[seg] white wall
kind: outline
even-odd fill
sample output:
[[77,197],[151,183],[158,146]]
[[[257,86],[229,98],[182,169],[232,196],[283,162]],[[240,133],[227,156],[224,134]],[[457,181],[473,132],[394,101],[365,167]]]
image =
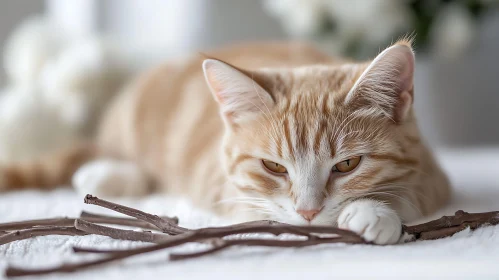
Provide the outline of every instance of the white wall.
[[64,30],[69,34],[79,35],[86,34],[90,34],[97,31],[97,27],[99,18],[98,10],[99,6],[98,7],[99,0],[45,0],[46,8],[46,14]]
[[284,35],[278,23],[266,14],[263,10],[260,1],[252,0],[147,0],[147,2],[132,0],[109,0],[99,2],[99,28],[105,32],[114,36],[123,45],[128,47],[135,53],[150,60],[157,60],[163,57],[183,54],[220,46],[233,42],[247,40],[284,38]]
[[417,65],[416,69],[415,102],[420,125],[426,136],[431,143],[435,145],[455,146],[476,145],[499,145],[499,11],[495,10],[484,22],[473,47],[466,55],[452,62],[427,61],[423,64]]
[[167,55],[173,55],[190,51],[192,47],[200,44],[199,38],[204,31],[203,24],[207,15],[204,11],[208,2],[203,0],[149,0],[145,1],[127,0],[108,0],[100,2],[100,20],[99,25],[100,29],[116,38],[121,45],[144,58],[158,59]]

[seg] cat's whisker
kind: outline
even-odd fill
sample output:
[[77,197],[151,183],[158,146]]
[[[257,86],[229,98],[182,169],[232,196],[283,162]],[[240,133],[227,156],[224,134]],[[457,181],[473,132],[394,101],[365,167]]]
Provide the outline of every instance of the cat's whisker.
[[346,138],[350,135],[352,134],[362,132],[359,130],[354,130],[356,131],[351,131],[344,135],[341,135],[339,139],[336,141],[339,143],[343,143],[345,139]]
[[336,137],[340,130],[341,129],[343,128],[343,124],[349,120],[349,118],[354,117],[355,117],[355,112],[351,112],[347,117],[343,119],[343,120],[340,124],[335,130],[335,132],[331,135],[330,140],[331,141],[333,141]]
[[415,183],[408,182],[404,182],[402,183],[396,183],[380,185],[374,185],[373,188],[377,190],[389,189],[390,190],[403,190],[407,192],[422,196],[423,198],[428,199],[430,198],[416,188],[410,188],[411,186],[415,187],[420,185],[419,184],[414,182]]
[[240,203],[250,203],[255,204],[262,203],[260,204],[269,203],[269,201],[265,199],[261,199],[257,198],[245,197],[247,198],[231,198],[218,201],[217,204],[221,204]]
[[[248,98],[246,98],[249,103],[250,103],[261,112],[266,119],[270,122],[272,121],[270,119],[265,112],[250,99]],[[257,120],[257,121],[261,126],[262,128],[266,128],[266,125],[265,125],[261,122]],[[265,104],[262,99],[262,103],[264,103],[264,106]],[[269,131],[267,130],[266,130],[267,132]],[[270,135],[271,137],[273,136],[271,135]]]
[[[344,124],[339,132],[336,137],[338,138],[336,139],[340,139],[344,140],[345,136],[344,138],[343,134],[344,136],[343,132],[346,127],[349,127],[347,126],[359,116],[355,114],[355,116],[348,121],[348,122]],[[337,141],[337,143],[343,144],[343,142],[341,142]],[[352,113],[353,114],[356,112]]]
[[248,207],[249,208],[242,209],[238,209],[238,212],[243,213],[250,213],[248,212],[262,214],[270,216],[276,216],[276,214],[275,212],[264,208],[259,208],[261,207],[256,208]]
[[391,193],[398,192],[403,192],[407,194],[405,195],[413,195],[417,197],[421,198],[424,200],[430,200],[431,198],[416,188],[411,188],[411,186],[417,187],[420,184],[414,183],[405,182],[403,186],[399,184],[390,184],[374,186],[373,189],[376,191],[390,191]]
[[[416,188],[412,188],[395,186],[389,186],[391,187],[382,188],[378,188],[376,189],[382,190],[401,191],[403,191],[408,194],[412,194],[416,196],[425,200],[429,200],[431,198],[425,194],[421,191],[417,190]],[[413,185],[416,186],[416,184]]]
[[423,214],[419,208],[413,203],[408,199],[403,197],[403,196],[398,195],[388,192],[382,192],[370,191],[372,192],[368,192],[367,195],[385,195],[394,197],[406,203],[414,210],[420,215],[423,216]]
[[[250,98],[246,98],[246,102],[247,101],[260,111],[267,120],[272,126],[272,121],[268,115],[263,111],[261,107],[256,105]],[[269,133],[268,127],[258,120],[257,121],[260,125],[260,127],[265,129],[267,135],[269,135],[277,144],[277,140],[272,132]],[[268,108],[267,106],[261,97],[256,88],[256,86],[254,81],[252,78],[253,86],[255,89],[255,93],[257,93],[258,97],[259,97],[261,102]]]
[[[417,183],[406,182],[402,183],[396,183],[379,185],[375,185],[370,188],[373,190],[378,191],[382,191],[386,190],[391,191],[402,191],[408,194],[414,194],[414,195],[422,197],[424,199],[430,199],[429,197],[420,191],[419,191],[415,188],[411,188],[411,185],[415,187],[420,185]],[[366,192],[362,190],[350,190],[348,193],[355,195],[364,195]]]
[[397,184],[391,184],[379,185],[371,187],[371,190],[365,191],[360,190],[358,191],[352,190],[348,192],[351,195],[358,197],[362,197],[368,195],[377,193],[378,194],[385,194],[389,196],[397,197],[407,203],[412,208],[421,214],[421,210],[414,203],[409,200],[411,198],[400,195],[395,194],[394,192],[399,192],[401,191],[407,193],[407,195],[414,195],[419,196],[425,199],[430,199],[429,197],[418,191],[414,188],[410,188],[409,186],[417,186],[417,183],[403,183],[407,186],[401,186]]

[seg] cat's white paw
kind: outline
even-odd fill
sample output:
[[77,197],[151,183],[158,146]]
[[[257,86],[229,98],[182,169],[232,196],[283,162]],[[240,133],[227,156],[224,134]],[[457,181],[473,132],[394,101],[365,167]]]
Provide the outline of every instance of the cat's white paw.
[[341,213],[338,219],[338,226],[341,228],[350,230],[355,232],[362,236],[367,241],[373,242],[377,244],[393,244],[398,242],[401,236],[402,225],[401,221],[396,212],[386,205],[378,201],[366,199],[362,199],[353,202],[346,206]]
[[112,160],[97,160],[88,163],[79,168],[73,176],[72,181],[74,187],[81,195],[90,194],[108,197],[119,196],[138,196],[147,194],[150,192],[148,179],[146,175],[137,165],[132,162]]

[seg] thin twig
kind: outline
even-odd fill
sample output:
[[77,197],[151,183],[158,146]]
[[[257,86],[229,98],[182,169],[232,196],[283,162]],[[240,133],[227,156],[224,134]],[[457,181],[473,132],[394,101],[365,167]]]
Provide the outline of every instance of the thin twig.
[[173,261],[195,258],[214,253],[233,246],[253,246],[276,247],[286,248],[287,247],[303,247],[317,245],[321,244],[336,243],[349,243],[346,239],[339,237],[334,238],[324,238],[301,240],[284,240],[262,239],[241,239],[225,240],[206,250],[192,253],[174,253],[170,254],[169,259]]
[[[171,260],[178,260],[198,257],[214,253],[233,246],[300,247],[328,243],[370,244],[353,232],[332,227],[322,226],[294,226],[273,221],[257,221],[222,227],[203,228],[194,230],[185,229],[176,225],[174,221],[117,204],[86,195],[85,202],[113,210],[153,225],[169,235],[147,232],[139,232],[117,229],[98,225],[88,220],[94,216],[86,216],[82,219],[76,220],[75,226],[83,232],[99,234],[121,239],[151,242],[157,244],[125,250],[109,250],[73,247],[74,252],[87,253],[106,253],[101,259],[72,264],[63,264],[57,267],[45,269],[26,269],[10,267],[5,271],[8,277],[46,274],[56,272],[71,272],[151,252],[173,247],[192,242],[212,242],[208,249],[197,252],[184,254],[178,253],[169,255]],[[477,213],[467,213],[459,210],[454,216],[445,216],[439,219],[424,224],[411,226],[404,226],[404,232],[414,235],[416,240],[442,238],[453,234],[466,228],[475,229],[486,224],[499,224],[499,212]],[[241,237],[226,239],[225,237],[248,233],[266,233],[275,235],[290,234],[304,238],[299,240],[262,239]],[[31,228],[39,230],[43,228]]]
[[[149,223],[135,218],[121,217],[111,216],[98,214],[82,211],[79,218],[92,223],[127,226],[140,228],[154,230],[159,230],[159,228]],[[170,217],[162,216],[161,219],[169,219],[170,222],[174,223],[178,223],[178,217]]]
[[[147,222],[142,221],[135,218],[117,217],[91,213],[83,211],[80,215],[80,218],[93,223],[115,225],[128,226],[141,228],[155,230],[159,230],[157,227]],[[8,231],[21,230],[35,227],[46,226],[62,226],[69,227],[74,225],[76,218],[71,218],[66,217],[62,218],[42,219],[29,220],[18,222],[12,222],[0,224],[0,231]],[[172,218],[166,217],[160,217],[164,219],[169,219],[172,223],[176,221],[178,224],[178,220],[176,217]]]
[[46,219],[30,220],[18,222],[12,222],[0,224],[0,230],[5,231],[23,230],[34,227],[58,226],[65,227],[69,227],[73,226],[75,218],[54,218],[52,219]]
[[276,235],[288,233],[306,236],[310,236],[310,233],[337,234],[342,235],[346,235],[358,237],[358,235],[350,231],[328,226],[293,226],[288,224],[267,220],[247,222],[223,227],[212,227],[195,230],[191,230],[174,225],[167,220],[163,219],[159,216],[150,214],[139,210],[114,203],[89,195],[85,196],[85,203],[102,207],[130,216],[155,225],[159,228],[164,229],[164,232],[173,235],[185,233],[186,234],[191,234],[194,232],[199,235],[212,235],[213,238],[226,236],[229,234],[254,233],[259,231]]
[[88,234],[73,227],[59,226],[51,226],[49,227],[39,227],[22,230],[14,231],[0,236],[0,245],[6,244],[15,241],[27,239],[34,237],[40,236],[55,235],[63,235],[80,236]]
[[94,234],[111,237],[111,238],[123,240],[138,241],[154,243],[160,243],[165,241],[171,237],[169,235],[163,234],[154,233],[150,231],[140,231],[126,230],[108,227],[95,224],[86,221],[81,219],[76,219],[74,225],[76,229],[80,230],[89,234]]
[[[34,270],[11,267],[7,269],[6,273],[7,277],[33,275],[39,275],[57,272],[72,272],[80,269],[92,267],[142,254],[160,250],[177,246],[187,243],[205,239],[214,236],[208,236],[196,234],[193,230],[194,234],[172,236],[166,241],[155,245],[125,250],[110,250],[100,251],[110,254],[102,259],[74,264],[64,264],[58,267],[42,270]],[[228,241],[227,245],[217,250],[236,245],[244,245],[251,246],[251,244],[255,244],[254,246],[290,247],[299,247],[315,245],[325,243],[352,243],[350,244],[366,243],[360,238],[344,237],[336,237],[334,238],[320,238],[297,241],[287,241],[271,239],[268,240],[264,239],[256,241],[242,239],[238,242],[232,241]],[[72,248],[76,251],[83,252],[100,252],[97,250],[78,248]],[[182,258],[180,255],[178,258]]]
[[[260,221],[240,224],[236,226],[205,228],[196,230],[192,230],[176,236],[171,236],[165,241],[155,245],[125,250],[100,250],[80,248],[76,247],[72,249],[76,252],[98,252],[111,254],[101,259],[77,264],[64,264],[56,268],[44,270],[36,270],[36,275],[57,272],[70,272],[77,269],[86,268],[119,260],[142,254],[160,250],[177,246],[191,242],[195,242],[215,238],[220,238],[236,234],[249,233],[270,233],[276,235],[289,233],[309,237],[311,233],[326,234],[332,234],[337,236],[332,238],[322,238],[318,237],[309,239],[306,243],[300,242],[305,246],[309,246],[324,243],[342,242],[345,243],[359,244],[366,243],[363,239],[354,233],[332,227],[310,226],[293,226],[285,224],[268,221]],[[25,270],[18,268],[7,270],[8,276],[33,275],[31,270]],[[296,243],[283,243],[279,240],[269,239],[269,241],[261,242],[262,246],[278,246],[282,244],[286,247]],[[226,247],[237,245],[237,243],[230,241]],[[248,246],[255,241],[249,240]],[[342,232],[345,236],[341,236]]]
[[[52,219],[40,219],[0,224],[0,245],[36,236],[47,235],[74,235],[72,231],[62,228],[73,228],[77,219],[75,218],[54,218]],[[80,218],[93,224],[108,224],[126,226],[136,227],[144,229],[159,230],[157,227],[147,222],[142,221],[135,218],[117,217],[91,213],[87,212],[82,212]],[[122,230],[107,227],[108,230],[100,233],[94,232],[98,225],[93,225],[87,230],[83,230],[89,234],[99,234],[111,237],[117,239],[123,239],[137,241],[141,241],[157,243],[164,239],[160,239],[158,234],[134,232],[136,235],[117,233]],[[173,223],[178,222],[178,218],[160,217],[168,220]],[[15,231],[10,233],[3,230]],[[154,241],[149,241],[151,237]]]
[[60,266],[52,268],[38,269],[31,269],[17,268],[13,266],[6,267],[5,276],[8,277],[18,277],[34,275],[44,275],[52,273],[69,273],[109,262],[109,259],[103,259],[81,263],[69,264],[64,264]]
[[450,236],[468,227],[475,229],[486,224],[494,225],[499,224],[499,211],[480,213],[470,213],[460,210],[455,212],[455,216],[442,216],[441,218],[422,224],[410,226],[404,226],[404,231],[409,234],[413,234],[417,240],[437,239]]
[[[355,244],[366,244],[367,242],[361,237],[350,231],[328,226],[295,226],[279,223],[275,225],[267,225],[268,221],[261,221],[260,225],[256,222],[238,224],[233,226],[205,228],[189,231],[179,235],[171,236],[163,242],[152,246],[155,248],[142,247],[144,248],[107,250],[102,251],[91,249],[93,253],[110,253],[119,255],[124,254],[131,254],[140,253],[144,250],[148,251],[152,249],[154,251],[177,246],[192,242],[197,242],[217,238],[222,238],[238,234],[267,233],[275,235],[288,234],[292,234],[300,236],[318,238],[316,234],[324,234],[333,235],[340,242]],[[80,252],[86,252],[90,249],[85,248],[75,247],[72,250]]]
[[73,252],[76,253],[84,253],[103,254],[109,254],[116,253],[116,249],[104,249],[92,248],[76,247],[72,247]]
[[[150,226],[152,225],[150,223],[139,220],[136,218],[120,217],[107,215],[92,213],[93,212],[82,211],[80,215],[80,218],[84,218],[97,219],[101,218],[102,219],[116,219],[117,221],[122,220],[126,222],[127,221],[136,221],[141,222],[138,224],[148,224],[146,225]],[[178,224],[179,220],[178,221],[178,217],[160,216],[159,217],[166,220],[174,224]],[[155,229],[157,229],[156,226]]]
[[135,209],[114,203],[104,200],[98,198],[87,193],[83,203],[96,205],[102,207],[130,216],[149,223],[154,225],[164,232],[173,235],[179,234],[188,230],[181,227],[170,221],[171,220],[164,219],[156,215],[154,215]]
[[467,228],[467,225],[460,225],[454,227],[444,228],[433,230],[427,231],[420,233],[419,238],[416,240],[433,240],[451,236],[458,232],[459,232]]

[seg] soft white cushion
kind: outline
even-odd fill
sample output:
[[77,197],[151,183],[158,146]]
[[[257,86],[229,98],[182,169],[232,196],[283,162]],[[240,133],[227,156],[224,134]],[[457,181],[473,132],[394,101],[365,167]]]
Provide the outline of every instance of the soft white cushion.
[[[425,241],[396,246],[330,245],[299,249],[234,248],[215,255],[188,261],[171,263],[167,261],[167,252],[163,251],[80,273],[62,275],[70,279],[258,279],[333,279],[366,277],[370,279],[411,279],[497,279],[499,275],[499,226],[478,229],[474,232],[464,231],[450,238],[432,241]],[[456,210],[461,209],[472,212],[499,210],[499,148],[478,150],[451,150],[439,152],[440,160],[450,175],[455,187],[455,195],[451,204],[441,213],[452,214]],[[40,267],[86,258],[72,253],[71,245],[107,248],[123,248],[142,244],[138,242],[121,241],[98,236],[73,237],[61,236],[48,236],[35,238],[0,246],[0,271],[10,263],[25,266]],[[0,195],[0,222],[59,216],[77,216],[81,210],[110,213],[97,207],[83,204],[83,199],[73,191],[67,189],[44,193],[32,191]],[[118,202],[158,214],[179,216],[182,226],[195,227],[226,224],[226,222],[192,207],[186,200],[155,196],[140,200],[122,199]],[[190,244],[176,250],[186,251],[199,249],[204,245]],[[61,275],[52,275],[47,279],[61,279]]]

